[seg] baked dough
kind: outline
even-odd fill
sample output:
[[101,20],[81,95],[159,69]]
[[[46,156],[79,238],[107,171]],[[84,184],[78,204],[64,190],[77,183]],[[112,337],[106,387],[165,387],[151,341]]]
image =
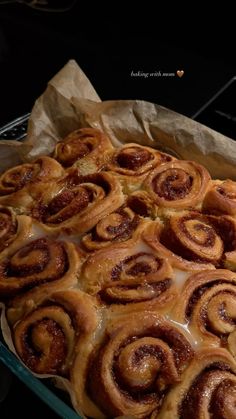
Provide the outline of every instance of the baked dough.
[[5,304],[6,316],[15,350],[19,357],[33,373],[55,375],[66,380],[74,408],[85,417],[96,419],[114,418],[121,416],[142,419],[182,419],[235,418],[236,370],[236,183],[230,180],[221,181],[211,179],[207,169],[193,161],[183,161],[151,148],[132,143],[115,149],[106,135],[96,129],[86,128],[72,132],[55,147],[52,157],[42,156],[35,161],[11,168],[0,176],[0,302]]

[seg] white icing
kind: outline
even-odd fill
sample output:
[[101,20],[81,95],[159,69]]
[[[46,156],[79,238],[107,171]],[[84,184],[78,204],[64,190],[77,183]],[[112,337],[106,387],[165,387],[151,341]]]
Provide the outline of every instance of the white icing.
[[32,226],[30,237],[31,240],[36,240],[41,237],[43,237],[47,234],[44,228],[43,229],[43,225],[41,225],[38,223],[33,223]]
[[175,268],[173,269],[174,273],[174,279],[175,285],[176,285],[178,289],[182,289],[182,288],[185,283],[187,279],[191,274],[191,272],[183,271]]
[[139,253],[144,253],[142,252],[146,253],[153,254],[153,250],[145,243],[141,241],[133,247],[133,250],[132,248],[134,254]]
[[59,240],[65,241],[72,242],[79,245],[81,242],[81,237],[77,235],[78,236],[73,235],[75,236],[71,236],[61,233],[60,233],[58,237],[58,241]]
[[193,335],[192,332],[190,332],[188,325],[188,323],[183,324],[178,322],[174,321],[171,317],[167,316],[169,321],[172,323],[184,332],[183,334],[184,334],[191,345],[192,347],[196,347],[195,348],[200,346],[202,342],[201,339],[197,339],[196,336]]

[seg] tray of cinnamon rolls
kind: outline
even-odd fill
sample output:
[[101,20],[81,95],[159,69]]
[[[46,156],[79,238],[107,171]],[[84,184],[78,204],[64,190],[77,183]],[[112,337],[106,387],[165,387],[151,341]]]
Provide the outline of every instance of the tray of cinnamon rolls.
[[206,167],[194,161],[182,160],[153,148],[131,142],[115,148],[108,135],[95,128],[82,128],[72,132],[56,145],[52,153],[38,157],[33,161],[12,167],[0,175],[0,298],[2,308],[1,327],[5,342],[27,369],[40,379],[51,376],[56,386],[63,387],[70,395],[72,404],[79,417],[99,419],[122,417],[144,419],[235,418],[236,365],[236,181],[212,179]]

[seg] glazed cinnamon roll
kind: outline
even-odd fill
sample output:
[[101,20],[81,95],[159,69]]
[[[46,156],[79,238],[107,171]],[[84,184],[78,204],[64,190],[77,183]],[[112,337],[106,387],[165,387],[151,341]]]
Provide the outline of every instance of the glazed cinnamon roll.
[[43,300],[40,305],[35,306],[32,310],[21,318],[12,328],[13,341],[17,352],[22,361],[34,372],[40,374],[54,374],[68,377],[70,368],[75,352],[75,345],[81,345],[86,338],[90,333],[94,332],[98,324],[98,319],[94,303],[89,296],[79,291],[69,290],[55,293]]
[[25,295],[21,296],[22,292],[28,291],[27,297],[30,296],[29,290],[35,289],[36,295],[47,293],[56,289],[65,288],[77,283],[77,276],[81,262],[81,256],[75,245],[72,243],[54,240],[46,237],[43,237],[30,242],[14,252],[9,252],[5,258],[1,260],[0,267],[0,300],[2,300],[17,295],[16,299],[20,306],[23,300],[27,303],[27,298]]
[[154,169],[145,180],[144,185],[145,190],[149,193],[153,200],[160,207],[165,209],[166,208],[174,210],[178,210],[190,208],[200,208],[200,207],[208,188],[210,180],[210,176],[207,170],[201,165],[191,161],[176,160],[160,166]]
[[131,238],[133,234],[136,230],[140,222],[140,217],[135,214],[130,208],[123,206],[117,210],[109,215],[100,220],[90,233],[86,235],[82,238],[81,242],[86,251],[91,251],[100,250],[101,248],[106,247],[115,242],[122,242],[127,240]]
[[236,363],[227,351],[223,349],[215,349],[211,348],[210,350],[204,350],[198,353],[195,358],[183,374],[181,382],[174,386],[165,398],[161,411],[158,416],[158,419],[208,419],[212,418],[217,419],[234,419],[236,416],[235,402],[236,396]]
[[0,206],[0,252],[9,245],[16,236],[18,226],[16,216],[13,211],[9,208]]
[[236,356],[236,348],[235,344],[236,340],[235,317],[236,313],[236,273],[222,269],[218,269],[213,271],[205,271],[195,274],[188,278],[182,290],[173,314],[175,320],[182,323],[188,323],[189,329],[196,339],[200,344],[217,346],[221,345],[228,348],[233,355]]
[[119,149],[114,151],[111,155],[109,164],[107,164],[106,169],[112,171],[114,175],[119,178],[123,186],[126,193],[138,189],[149,172],[155,167],[171,161],[175,160],[175,158],[169,155],[156,150],[152,148],[139,145],[135,143],[130,143],[125,145]]
[[[133,417],[142,419],[152,417],[153,412],[158,412],[161,406],[164,395],[168,388],[179,381],[182,374],[194,354],[193,349],[182,332],[176,326],[151,312],[141,312],[109,322],[106,329],[104,339],[88,358],[87,365],[81,368],[80,353],[78,354],[72,369],[71,379],[75,394],[77,404],[85,415],[95,418],[112,417],[123,415],[129,415]],[[96,411],[96,406],[100,409]],[[88,399],[92,400],[89,404]]]
[[85,175],[96,172],[102,168],[107,159],[107,152],[112,150],[113,147],[107,135],[95,128],[82,128],[71,133],[61,142],[56,145],[54,153],[54,158],[60,162],[65,168],[73,165],[79,168],[80,174]]
[[143,235],[145,241],[163,256],[168,258],[171,264],[179,269],[188,270],[192,270],[213,269],[221,264],[224,251],[224,244],[222,239],[207,217],[197,212],[182,212],[184,213],[170,217],[169,221],[164,225],[158,222],[148,226]]
[[161,258],[148,246],[143,243],[138,237],[134,236],[134,238],[123,243],[109,246],[105,249],[96,252],[89,257],[83,266],[81,276],[80,285],[84,291],[90,294],[95,295],[104,303],[108,305],[116,305],[119,310],[124,312],[136,309],[158,308],[161,311],[166,311],[174,301],[176,294],[176,290],[173,281],[173,275],[171,267],[167,261]]
[[147,217],[153,219],[157,218],[158,212],[158,207],[155,203],[151,198],[147,192],[143,190],[139,190],[134,192],[128,196],[127,202],[127,206],[132,209],[135,213],[143,217]]
[[16,247],[17,243],[21,244],[30,237],[32,233],[31,229],[32,225],[32,221],[31,217],[23,215],[16,216],[14,212],[10,207],[6,207],[0,206],[0,252],[2,252],[0,258],[4,257],[6,250],[10,246],[12,247],[13,241]]
[[221,238],[224,245],[224,252],[221,264],[221,266],[236,272],[236,219],[228,215],[224,216],[214,216],[208,215],[208,218],[217,233]]
[[0,206],[0,252],[8,246],[14,239],[16,235],[17,229],[17,222],[16,217],[13,211],[9,208]]
[[65,232],[67,234],[81,234],[86,232],[92,228],[105,216],[114,211],[122,205],[124,201],[124,197],[119,184],[117,180],[112,177],[111,174],[103,172],[86,176],[80,176],[77,169],[70,170],[66,177],[59,181],[49,189],[48,193],[45,194],[41,201],[36,204],[32,212],[32,216],[42,222],[51,231]]
[[44,187],[39,186],[39,190],[37,194],[38,185],[42,183],[55,181],[63,175],[64,171],[60,164],[55,160],[47,156],[43,156],[31,163],[26,163],[9,169],[0,176],[0,204],[12,206],[18,209],[19,212],[22,208],[29,207],[33,200],[32,195],[41,195],[47,187],[43,186]]
[[227,214],[232,216],[236,216],[236,182],[228,179],[224,181],[216,180],[218,181],[213,181],[210,189],[205,197],[203,204],[203,208],[205,212],[216,215]]

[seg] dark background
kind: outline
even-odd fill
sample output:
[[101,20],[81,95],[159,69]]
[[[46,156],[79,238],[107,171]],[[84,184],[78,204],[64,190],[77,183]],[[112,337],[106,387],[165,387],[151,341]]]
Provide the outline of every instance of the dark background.
[[[191,117],[207,101],[236,73],[234,23],[233,18],[234,12],[220,6],[218,11],[214,5],[207,16],[205,9],[192,2],[187,6],[180,2],[174,6],[167,2],[164,8],[162,3],[157,2],[152,6],[149,2],[129,3],[130,11],[127,3],[109,2],[105,9],[101,2],[83,4],[79,0],[70,11],[63,13],[51,13],[38,11],[21,4],[0,5],[0,126],[25,113],[30,111],[36,98],[43,92],[49,79],[70,59],[74,57],[93,84],[102,99],[143,99],[160,104]],[[48,417],[52,419],[58,417],[23,385],[13,376],[8,397],[0,405],[0,419],[8,419],[13,417],[17,406],[17,414],[25,419]],[[142,77],[132,77],[131,72],[175,72],[184,69],[184,77],[153,77],[146,79]],[[231,109],[236,110],[234,98],[232,98]]]
[[[110,2],[105,9],[101,2],[87,3],[87,7],[79,1],[68,13],[53,13],[41,12],[21,4],[0,5],[0,94],[1,100],[0,125],[30,110],[35,100],[45,89],[47,81],[71,58],[75,58],[93,84],[102,99],[143,99],[163,105],[186,115],[191,116],[222,86],[236,73],[235,52],[235,37],[233,33],[234,22],[230,22],[230,12],[226,17],[221,9],[217,13],[216,5],[208,17],[204,9],[199,10],[193,5],[186,7],[180,2],[174,6],[168,4],[164,7],[158,2],[152,8],[149,2],[129,3],[131,9],[127,10],[128,5],[116,2]],[[175,72],[179,69],[185,72],[182,78],[176,77],[131,77],[131,71],[156,72],[154,71]]]

